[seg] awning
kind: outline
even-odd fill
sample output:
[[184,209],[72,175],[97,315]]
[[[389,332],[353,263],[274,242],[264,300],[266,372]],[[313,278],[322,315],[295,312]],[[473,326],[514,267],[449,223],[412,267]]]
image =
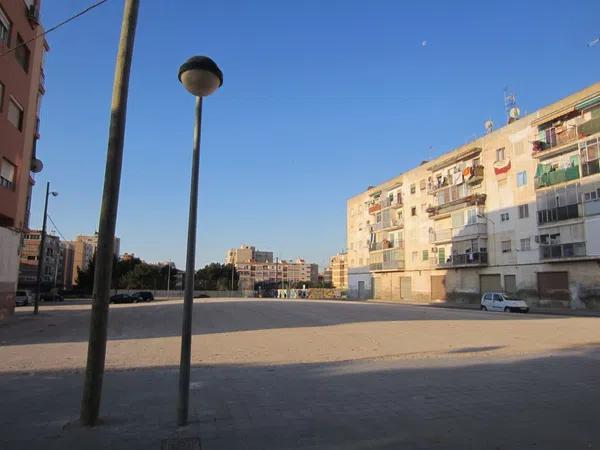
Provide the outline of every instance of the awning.
[[538,126],[554,120],[560,117],[575,111],[576,108],[575,105],[570,105],[557,110],[555,110],[536,119],[531,122],[531,126]]
[[598,94],[590,98],[580,102],[576,104],[575,108],[578,110],[581,110],[589,108],[596,105],[600,104],[600,94]]
[[475,156],[480,153],[481,153],[482,149],[481,147],[473,147],[468,150],[443,160],[439,162],[436,162],[429,167],[428,166],[428,170],[432,171],[436,171],[461,161]]

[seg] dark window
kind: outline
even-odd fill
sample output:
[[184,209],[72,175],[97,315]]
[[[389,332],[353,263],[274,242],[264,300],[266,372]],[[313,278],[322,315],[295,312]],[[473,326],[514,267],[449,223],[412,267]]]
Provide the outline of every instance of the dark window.
[[529,215],[528,204],[524,204],[519,206],[519,218],[521,219],[529,217]]
[[21,36],[17,34],[16,48],[14,52],[15,57],[25,72],[28,72],[29,68],[30,56],[30,51],[28,47],[24,43],[24,41]]
[[416,207],[412,207],[411,210],[411,214],[412,216],[416,216],[417,212],[416,214]]

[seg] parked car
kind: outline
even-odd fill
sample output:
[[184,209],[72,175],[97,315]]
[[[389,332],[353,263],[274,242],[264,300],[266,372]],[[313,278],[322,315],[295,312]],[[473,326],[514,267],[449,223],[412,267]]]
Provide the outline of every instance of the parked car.
[[154,300],[154,297],[152,292],[148,291],[141,291],[133,294],[134,296],[138,298],[138,301],[149,302]]
[[18,306],[26,306],[33,302],[33,297],[30,291],[22,290],[18,290],[17,292],[16,290],[15,301],[15,305]]
[[480,309],[484,311],[493,311],[516,312],[526,313],[529,312],[529,307],[526,302],[511,294],[499,292],[487,292],[482,296]]
[[46,293],[40,294],[40,300],[46,302],[60,302],[64,301],[64,297],[61,294],[48,292]]
[[136,296],[129,294],[117,294],[112,296],[111,295],[109,302],[117,304],[118,303],[135,303],[138,301]]

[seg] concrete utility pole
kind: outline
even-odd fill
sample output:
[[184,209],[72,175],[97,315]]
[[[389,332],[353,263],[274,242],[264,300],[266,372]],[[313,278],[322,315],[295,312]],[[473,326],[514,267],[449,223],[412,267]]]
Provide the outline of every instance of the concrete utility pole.
[[47,213],[50,183],[47,181],[47,187],[46,191],[44,211],[43,218],[43,224],[41,234],[41,238],[39,247],[38,260],[35,295],[34,302],[34,314],[38,314],[39,306],[40,293],[42,270],[44,261],[45,239],[46,235],[47,219]]
[[114,241],[122,163],[129,79],[139,5],[139,0],[125,0],[124,11],[114,79],[108,144],[103,194],[99,226],[94,283],[94,291],[91,315],[87,360],[81,408],[80,418],[83,425],[94,426],[98,419],[105,362],[109,301],[114,250]]

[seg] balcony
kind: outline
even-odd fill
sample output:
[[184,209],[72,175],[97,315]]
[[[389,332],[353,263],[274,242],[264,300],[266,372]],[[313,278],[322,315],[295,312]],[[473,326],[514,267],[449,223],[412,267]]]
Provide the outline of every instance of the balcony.
[[448,257],[447,261],[443,263],[438,263],[436,267],[443,268],[450,267],[454,267],[465,266],[463,267],[486,265],[488,264],[488,254],[485,252],[474,252],[472,253],[458,254],[454,254]]
[[577,218],[582,216],[580,209],[579,204],[569,204],[571,205],[562,206],[554,208],[542,210],[538,210],[538,224],[542,225],[542,224]]
[[379,202],[376,203],[372,204],[368,209],[369,214],[374,214],[382,210],[381,203]]
[[383,230],[391,230],[403,227],[404,225],[404,220],[401,218],[394,218],[387,221],[385,221],[381,223],[381,225],[380,229]]
[[385,250],[389,249],[402,248],[404,247],[404,242],[402,241],[396,241],[384,240],[380,242],[376,242],[369,245],[369,251],[373,252],[374,251]]
[[586,247],[585,242],[575,242],[577,243],[554,244],[540,245],[540,260],[558,259],[582,257],[586,257]]
[[580,178],[580,172],[578,166],[568,167],[569,168],[555,170],[543,173],[539,176],[535,177],[535,188],[537,189],[546,187],[570,181]]
[[585,177],[599,173],[600,173],[600,162],[599,158],[594,160],[588,161],[582,161],[581,165],[582,167],[582,176]]
[[387,197],[382,199],[380,203],[382,208],[400,208],[404,205],[403,204],[401,196],[396,196],[398,197],[392,198]]
[[0,176],[0,186],[2,187],[10,190],[13,191],[15,190],[15,183],[5,178]]
[[389,260],[391,261],[376,262],[370,263],[369,266],[370,271],[396,270],[400,270],[404,269],[405,265],[403,260]]
[[430,233],[430,243],[434,243],[449,242],[452,240],[452,231],[451,227],[446,229],[436,230],[432,230]]
[[573,126],[565,129],[561,127],[552,127],[542,131],[545,135],[543,138],[533,141],[532,146],[532,150],[534,157],[535,157],[548,150],[561,147],[576,141],[579,139],[577,127]]
[[475,184],[480,182],[483,181],[484,175],[484,166],[479,165],[471,168],[471,172],[469,176],[465,181],[469,184]]
[[457,191],[449,191],[449,194],[441,196],[441,191],[438,195],[438,205],[430,205],[426,210],[429,214],[430,218],[442,213],[449,212],[453,209],[457,208],[450,208],[465,203],[473,206],[485,204],[486,194],[468,194],[468,190],[465,185],[463,192]]

